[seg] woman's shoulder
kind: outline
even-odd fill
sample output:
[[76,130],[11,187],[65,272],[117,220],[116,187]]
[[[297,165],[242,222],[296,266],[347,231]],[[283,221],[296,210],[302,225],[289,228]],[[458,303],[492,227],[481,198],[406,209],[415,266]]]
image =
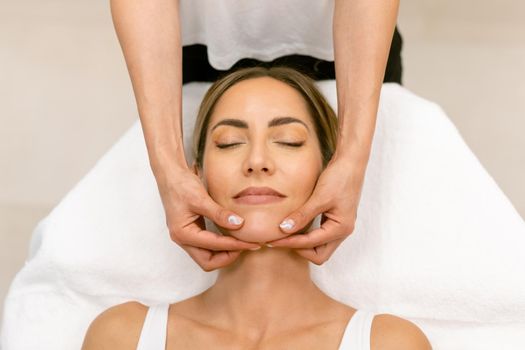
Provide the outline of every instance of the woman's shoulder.
[[432,350],[431,346],[426,336],[418,326],[407,320],[391,314],[379,314],[374,317],[372,324],[371,337],[371,350],[381,349],[382,350],[396,349],[415,350]]
[[90,325],[85,336],[82,350],[96,350],[104,349],[123,350],[136,349],[142,328],[144,320],[148,311],[148,307],[138,302],[131,301],[111,307],[104,311],[95,318]]

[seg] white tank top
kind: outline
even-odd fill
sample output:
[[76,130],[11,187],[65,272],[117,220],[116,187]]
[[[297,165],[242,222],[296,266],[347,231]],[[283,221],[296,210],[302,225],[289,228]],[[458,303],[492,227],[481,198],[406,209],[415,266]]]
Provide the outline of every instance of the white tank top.
[[[169,304],[162,304],[150,307],[146,316],[138,344],[137,350],[165,350],[166,346],[167,327]],[[357,310],[351,318],[347,325],[340,345],[339,350],[370,350],[370,342],[371,328],[374,314],[363,310]]]
[[224,70],[229,69],[234,63],[243,58],[253,58],[265,61],[269,61],[281,56],[293,54],[307,55],[330,61],[334,61],[333,46],[332,25],[334,0],[289,0],[269,1],[247,0],[181,0],[180,5],[180,14],[183,45],[202,44],[207,45],[209,62],[215,69]]

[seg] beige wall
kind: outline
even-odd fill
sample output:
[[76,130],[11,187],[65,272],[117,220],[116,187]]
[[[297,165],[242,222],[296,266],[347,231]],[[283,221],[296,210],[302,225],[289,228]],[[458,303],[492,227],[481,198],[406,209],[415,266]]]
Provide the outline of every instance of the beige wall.
[[[132,91],[124,61],[111,22],[108,2],[75,2],[60,0],[9,2],[2,0],[0,4],[0,282],[0,303],[4,297],[10,282],[24,261],[29,237],[34,227],[94,164],[97,160],[134,121],[137,117]],[[449,115],[475,153],[521,214],[525,218],[525,138],[521,137],[525,129],[525,2],[513,0],[488,1],[484,0],[441,1],[407,0],[401,3],[399,27],[405,41],[403,56],[405,68],[404,84],[419,95],[439,103]]]

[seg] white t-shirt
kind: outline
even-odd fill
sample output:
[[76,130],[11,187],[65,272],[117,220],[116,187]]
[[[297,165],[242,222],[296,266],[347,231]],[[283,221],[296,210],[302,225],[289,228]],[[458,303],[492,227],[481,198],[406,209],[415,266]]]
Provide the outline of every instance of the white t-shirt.
[[182,38],[182,45],[203,44],[207,46],[209,62],[215,69],[222,70],[228,69],[239,60],[243,58],[253,58],[265,61],[269,61],[281,56],[295,54],[307,55],[330,61],[334,60],[333,49],[332,28],[333,10],[334,4],[333,0],[277,0],[273,1],[257,0],[181,0],[180,5],[180,11]]

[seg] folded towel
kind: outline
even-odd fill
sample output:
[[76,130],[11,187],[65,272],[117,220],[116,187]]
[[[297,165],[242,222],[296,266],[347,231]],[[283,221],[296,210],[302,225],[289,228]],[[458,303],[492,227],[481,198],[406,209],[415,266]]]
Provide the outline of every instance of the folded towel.
[[[383,85],[374,139],[354,233],[343,242],[330,260],[321,266],[312,265],[312,278],[327,294],[356,308],[398,315],[420,325],[436,350],[471,349],[525,349],[525,258],[525,223],[465,143],[456,129],[439,106],[415,95],[399,85],[391,83]],[[176,244],[170,240],[160,199],[149,164],[139,120],[103,157],[95,166],[35,229],[28,260],[13,282],[5,302],[0,348],[7,350],[30,349],[79,349],[90,322],[107,307],[130,300],[137,300],[145,304],[180,301],[211,287],[218,272],[205,272]],[[188,160],[192,161],[189,145],[198,105],[209,83],[192,83],[183,87],[184,137]],[[332,105],[336,106],[335,81],[317,83]]]

